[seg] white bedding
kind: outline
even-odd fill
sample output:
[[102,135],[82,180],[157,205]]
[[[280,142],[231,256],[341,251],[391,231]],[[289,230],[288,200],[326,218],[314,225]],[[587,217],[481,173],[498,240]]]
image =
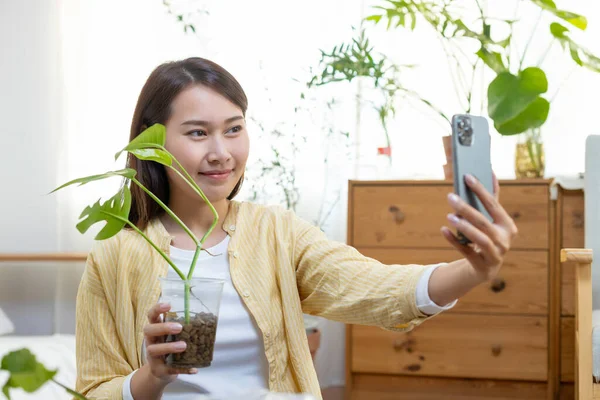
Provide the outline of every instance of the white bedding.
[[[0,359],[9,352],[26,347],[35,355],[38,361],[42,363],[50,370],[55,369],[59,370],[55,378],[59,382],[74,390],[76,375],[75,346],[75,335],[63,335],[57,334],[48,336],[0,336]],[[11,399],[16,400],[30,400],[34,399],[45,400],[65,400],[73,398],[62,387],[50,382],[41,387],[37,392],[29,394],[19,389],[10,390]],[[4,385],[9,375],[4,371],[0,371],[0,388]]]

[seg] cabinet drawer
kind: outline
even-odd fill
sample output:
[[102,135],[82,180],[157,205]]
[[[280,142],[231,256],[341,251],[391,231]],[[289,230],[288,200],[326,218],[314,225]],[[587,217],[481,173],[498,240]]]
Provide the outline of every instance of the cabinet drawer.
[[[459,300],[457,304],[450,312],[500,313],[513,314],[546,315],[548,307],[548,253],[544,251],[522,251],[516,250],[507,253],[504,264],[497,278],[492,282],[480,285]],[[434,249],[425,251],[421,249],[398,249],[364,248],[358,247],[359,251],[366,256],[374,258],[386,264],[433,264],[441,262],[449,262],[462,257],[457,251],[453,250]]]
[[[433,247],[444,248],[450,246],[440,232],[441,226],[448,225],[446,215],[452,210],[447,201],[447,194],[453,190],[451,183],[440,181],[440,183],[412,183],[404,181],[397,183],[353,184],[350,196],[350,209],[352,225],[350,242],[353,246],[370,247],[405,247],[422,248]],[[501,186],[501,200],[503,205],[519,227],[520,235],[513,244],[513,248],[530,249],[548,249],[548,188],[547,184],[533,185],[508,184]]]
[[560,377],[562,382],[574,382],[574,370],[575,338],[575,318],[573,317],[561,318],[560,334],[561,332],[560,341],[561,356],[560,367]]
[[409,333],[390,332],[379,328],[364,326],[352,326],[351,359],[352,372],[450,377],[508,379],[518,380],[543,381],[547,379],[547,319],[541,317],[496,316],[448,314],[442,314],[427,321]]
[[350,400],[441,400],[547,400],[547,383],[537,382],[507,381],[497,380],[437,378],[395,375],[354,374],[352,378],[353,383]]

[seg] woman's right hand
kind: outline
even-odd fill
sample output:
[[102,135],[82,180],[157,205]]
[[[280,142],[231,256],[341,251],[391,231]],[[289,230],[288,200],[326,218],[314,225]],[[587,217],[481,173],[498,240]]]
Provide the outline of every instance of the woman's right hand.
[[182,341],[167,343],[163,342],[166,335],[179,333],[182,329],[181,324],[174,322],[161,322],[160,315],[170,310],[170,305],[158,303],[148,313],[149,324],[144,327],[144,332],[146,347],[147,366],[150,370],[151,375],[161,381],[167,384],[175,380],[178,374],[194,374],[198,371],[194,368],[179,369],[167,366],[165,360],[166,355],[173,353],[180,353],[185,351],[186,343]]

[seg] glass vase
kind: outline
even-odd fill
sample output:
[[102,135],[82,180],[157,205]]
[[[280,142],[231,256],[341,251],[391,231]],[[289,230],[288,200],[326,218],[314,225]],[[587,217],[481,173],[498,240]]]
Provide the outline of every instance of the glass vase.
[[539,128],[535,128],[522,134],[520,139],[516,146],[515,163],[515,174],[518,179],[529,178],[543,178],[545,170],[545,160],[544,147],[540,135]]

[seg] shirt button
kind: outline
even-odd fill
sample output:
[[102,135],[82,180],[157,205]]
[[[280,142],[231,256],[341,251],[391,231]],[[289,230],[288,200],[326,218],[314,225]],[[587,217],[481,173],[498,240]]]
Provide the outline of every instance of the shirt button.
[[265,335],[266,338],[270,338],[270,333],[268,332],[266,332]]
[[243,295],[243,297],[248,298],[249,297],[249,293],[248,292],[244,292]]
[[236,251],[235,250],[232,254],[234,258],[237,258],[239,255],[240,254]]
[[236,230],[236,226],[234,225],[230,225],[229,228],[229,230],[234,231]]
[[275,375],[273,373],[270,378],[271,381],[275,381],[276,379]]

